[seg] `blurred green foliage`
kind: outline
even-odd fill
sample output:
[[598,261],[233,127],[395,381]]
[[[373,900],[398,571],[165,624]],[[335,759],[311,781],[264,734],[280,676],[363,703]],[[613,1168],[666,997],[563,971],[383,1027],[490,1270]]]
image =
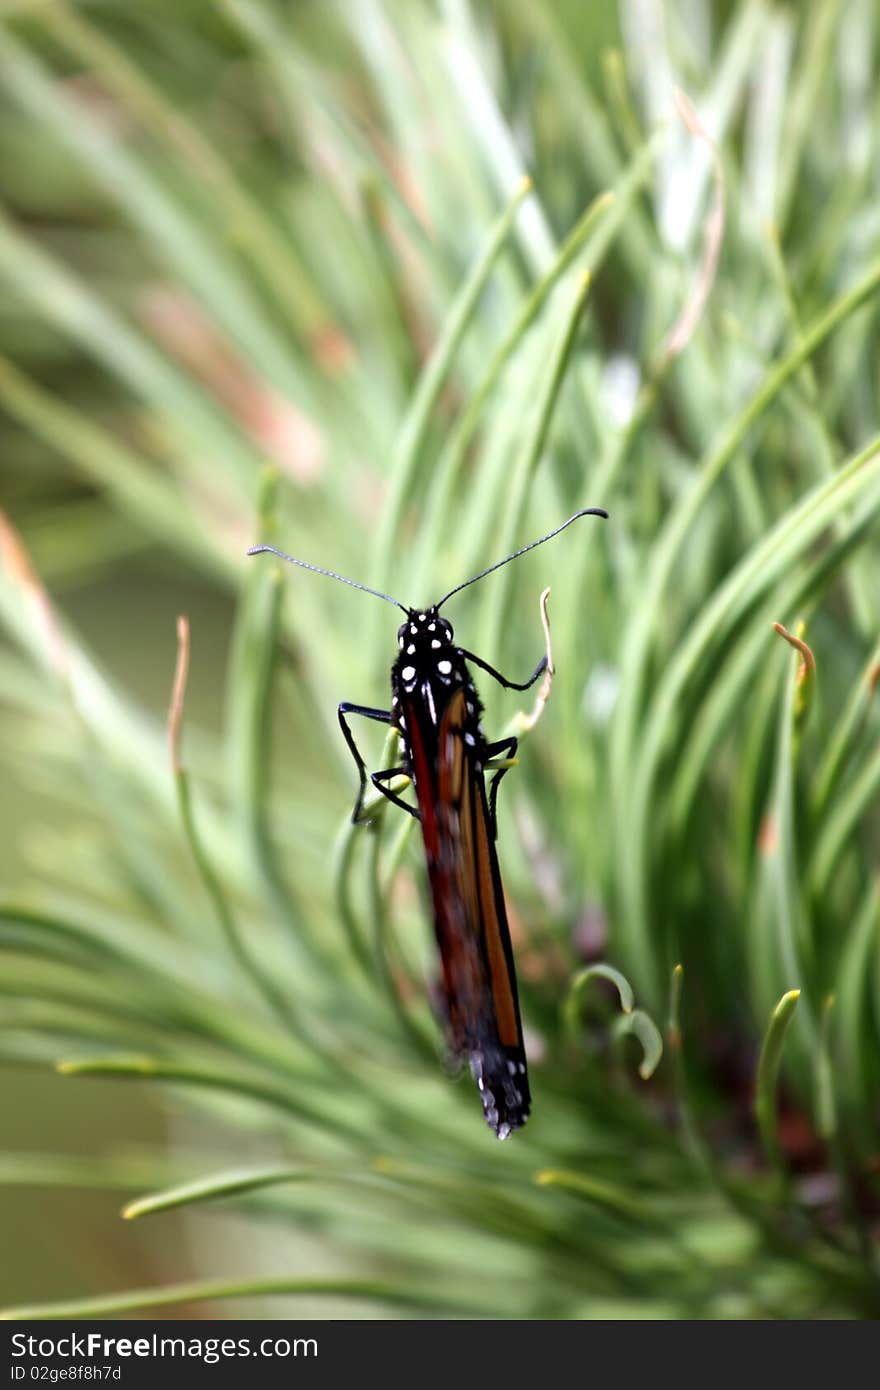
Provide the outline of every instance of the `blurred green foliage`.
[[[828,0],[795,10],[760,0],[595,6],[454,0],[116,5],[14,0],[1,6],[0,473],[7,519],[0,534],[0,755],[11,783],[40,798],[0,907],[0,1054],[9,1065],[121,1078],[129,1098],[152,1079],[198,1116],[198,1146],[145,1135],[138,1149],[2,1154],[0,1183],[117,1191],[137,1219],[220,1199],[283,1237],[269,1266],[245,1278],[233,1244],[206,1244],[147,1289],[133,1262],[107,1293],[83,1263],[60,1310],[75,1314],[283,1293],[344,1298],[372,1315],[877,1317],[878,1127],[878,639],[880,140],[877,18],[871,0]],[[590,504],[609,508],[608,524],[585,523],[454,600],[458,637],[507,671],[531,670],[540,645],[536,595],[549,582],[557,677],[550,705],[501,793],[501,853],[521,979],[536,1104],[527,1129],[499,1147],[482,1122],[472,1084],[445,1076],[426,982],[435,971],[416,842],[382,805],[371,831],[348,825],[353,773],[335,724],[338,699],[384,703],[394,620],[370,597],[243,554],[256,537],[420,603]],[[157,704],[172,682],[174,640],[129,606],[132,573],[151,612],[179,594],[191,609],[191,687],[175,776]],[[512,698],[486,689],[487,727],[500,732],[517,714]],[[775,621],[808,642],[815,670],[772,629]]]

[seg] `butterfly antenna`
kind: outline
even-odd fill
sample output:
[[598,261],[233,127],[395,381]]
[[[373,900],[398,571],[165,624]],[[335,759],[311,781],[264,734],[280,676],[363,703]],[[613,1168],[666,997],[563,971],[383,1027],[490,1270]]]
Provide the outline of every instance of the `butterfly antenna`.
[[266,552],[271,553],[290,563],[338,581],[382,599],[400,608],[408,616],[411,610],[392,597],[339,574],[296,558],[271,545],[264,544],[250,547],[246,554],[251,555]]
[[435,606],[438,610],[450,598],[457,593],[532,549],[545,543],[560,533],[582,516],[591,515],[608,519],[608,513],[600,508],[588,508],[577,512],[556,528],[544,536],[531,542],[449,591]]

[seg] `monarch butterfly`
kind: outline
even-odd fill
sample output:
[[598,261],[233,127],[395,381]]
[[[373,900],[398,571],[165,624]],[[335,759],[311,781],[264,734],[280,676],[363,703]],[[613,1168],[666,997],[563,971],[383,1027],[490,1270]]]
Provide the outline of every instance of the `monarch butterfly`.
[[[465,581],[427,609],[410,608],[390,596],[266,545],[253,546],[247,554],[269,552],[291,563],[345,583],[398,606],[407,617],[398,630],[398,654],[391,671],[391,709],[385,710],[344,701],[338,705],[339,724],[358,769],[360,785],[351,820],[360,821],[368,778],[379,793],[419,821],[423,839],[452,1051],[468,1064],[479,1091],[486,1121],[499,1139],[505,1139],[529,1117],[531,1101],[513,955],[496,850],[496,803],[499,783],[517,752],[515,736],[489,742],[480,723],[482,706],[468,666],[476,665],[507,689],[523,691],[531,687],[547,667],[546,654],[526,682],[512,682],[476,654],[454,644],[452,626],[438,611],[453,595],[553,537],[586,514],[608,518],[604,509],[589,508],[576,513],[560,526]],[[369,774],[347,720],[353,714],[393,726],[400,733],[401,763]],[[399,775],[407,775],[414,785],[416,806],[409,804],[388,784]],[[493,774],[487,790],[485,771]]]

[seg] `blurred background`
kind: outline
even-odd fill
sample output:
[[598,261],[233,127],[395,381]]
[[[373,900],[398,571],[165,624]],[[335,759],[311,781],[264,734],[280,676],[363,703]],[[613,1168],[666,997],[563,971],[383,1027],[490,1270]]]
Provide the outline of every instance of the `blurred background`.
[[[877,11],[870,0],[828,0],[795,9],[761,0],[631,0],[588,6],[569,0],[356,0],[352,3],[9,0],[0,9],[0,709],[0,1230],[0,1303],[108,1312],[166,1306],[168,1316],[861,1317],[879,1315],[878,723],[880,144]],[[500,797],[499,846],[523,997],[535,1110],[527,1128],[502,1147],[486,1129],[471,1080],[451,1077],[428,999],[436,972],[417,839],[384,802],[368,830],[347,824],[357,780],[335,720],[339,700],[386,706],[397,621],[376,599],[244,551],[259,539],[420,605],[587,505],[608,508],[609,523],[587,520],[449,604],[458,640],[516,679],[532,670],[542,645],[537,596],[548,583],[558,679]],[[165,731],[184,613],[191,659],[174,763]],[[485,727],[499,738],[531,704],[484,679]],[[389,766],[382,732],[358,733],[372,766]]]

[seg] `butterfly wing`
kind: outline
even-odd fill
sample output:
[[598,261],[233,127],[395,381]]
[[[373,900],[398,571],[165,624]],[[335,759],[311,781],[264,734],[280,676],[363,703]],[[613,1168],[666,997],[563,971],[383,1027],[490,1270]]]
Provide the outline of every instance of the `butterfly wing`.
[[467,1061],[478,1086],[487,1122],[500,1139],[525,1123],[531,1106],[513,956],[481,759],[483,743],[476,716],[469,712],[465,689],[460,687],[450,693],[435,722],[413,701],[407,701],[406,719],[410,759],[421,820],[446,1002],[451,1045],[457,1056]]

